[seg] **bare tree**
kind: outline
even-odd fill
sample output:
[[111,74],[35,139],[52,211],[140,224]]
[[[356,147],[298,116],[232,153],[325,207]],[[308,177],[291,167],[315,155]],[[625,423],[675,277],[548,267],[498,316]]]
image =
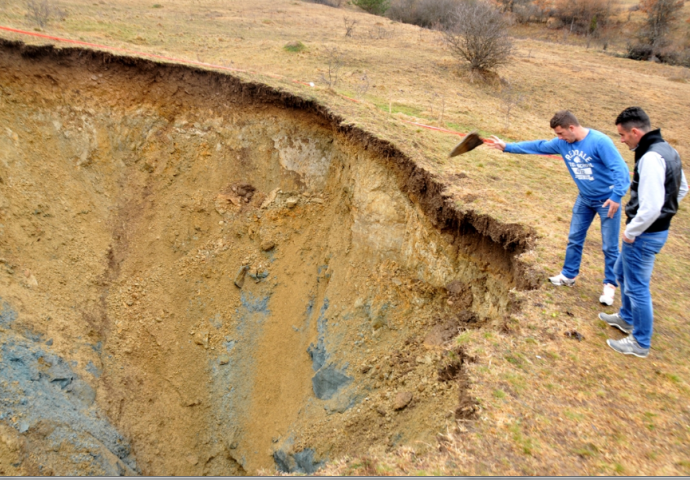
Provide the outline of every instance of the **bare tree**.
[[502,65],[507,64],[512,53],[512,43],[507,34],[507,25],[500,11],[485,1],[463,3],[455,10],[452,25],[443,30],[443,37],[447,46],[456,58],[468,62],[471,70],[481,73],[489,72]]
[[587,34],[585,35],[597,34],[599,29],[608,23],[618,10],[619,6],[619,0],[556,0],[553,15],[569,28],[570,33]]
[[499,94],[499,98],[501,102],[502,108],[505,114],[505,120],[504,129],[508,130],[510,126],[510,120],[512,111],[523,103],[524,99],[524,95],[515,87],[513,83],[508,80],[503,86]]
[[352,19],[344,16],[343,20],[345,25],[346,30],[345,35],[347,37],[352,37],[354,30],[355,26],[360,22],[356,19]]
[[322,74],[320,79],[323,83],[327,84],[330,89],[337,85],[339,78],[339,72],[343,65],[343,61],[342,54],[337,47],[325,48],[326,55],[327,69],[326,75]]
[[370,86],[370,82],[366,72],[364,72],[360,78],[360,82],[357,86],[356,89],[357,95],[359,98],[363,97],[367,93]]
[[26,5],[27,9],[27,13],[26,15],[27,19],[41,28],[45,28],[53,16],[62,16],[63,14],[57,5],[52,0],[27,0]]
[[371,28],[368,33],[370,39],[376,40],[380,40],[393,37],[393,26],[391,26],[391,29],[386,29],[384,25],[380,22],[376,22]]
[[639,9],[647,15],[637,34],[637,42],[628,45],[628,58],[639,60],[647,60],[686,65],[690,63],[690,54],[681,52],[674,51],[670,34],[684,4],[684,0],[640,0]]
[[640,39],[642,43],[651,46],[654,54],[656,54],[656,50],[664,46],[668,41],[668,36],[671,30],[673,24],[678,18],[680,12],[684,5],[684,0],[641,0],[640,5],[640,9],[647,15],[639,34]]
[[495,2],[503,12],[508,12],[513,13],[516,7],[521,5],[525,5],[531,3],[531,0],[495,0]]

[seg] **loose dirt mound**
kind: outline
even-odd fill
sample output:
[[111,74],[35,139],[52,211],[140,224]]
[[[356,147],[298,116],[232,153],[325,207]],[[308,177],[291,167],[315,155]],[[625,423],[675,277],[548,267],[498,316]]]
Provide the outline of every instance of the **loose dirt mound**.
[[[448,345],[459,331],[489,322],[499,323],[516,307],[510,289],[532,287],[535,282],[515,258],[533,242],[531,233],[519,225],[503,225],[490,218],[456,210],[443,195],[444,187],[392,146],[340,121],[318,104],[217,73],[76,49],[57,50],[4,42],[0,48],[0,232],[2,296],[0,402],[8,413],[0,418],[7,449],[0,451],[9,473],[106,474],[116,473],[233,475],[275,467],[283,471],[313,472],[327,458],[432,439],[449,418],[471,416],[474,406],[464,393],[463,352]],[[52,398],[40,416],[25,406],[39,398]],[[72,408],[73,421],[61,412]]]

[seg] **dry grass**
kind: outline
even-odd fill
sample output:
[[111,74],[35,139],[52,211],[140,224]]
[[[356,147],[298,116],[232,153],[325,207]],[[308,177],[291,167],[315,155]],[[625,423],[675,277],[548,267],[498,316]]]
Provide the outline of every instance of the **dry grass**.
[[[684,159],[690,162],[690,87],[686,69],[635,62],[611,56],[595,49],[527,39],[516,40],[517,54],[512,64],[499,72],[523,98],[507,125],[499,87],[469,82],[442,46],[439,34],[360,13],[291,0],[240,2],[168,0],[160,3],[119,0],[105,2],[61,1],[69,16],[46,27],[48,34],[255,71],[239,75],[319,100],[347,120],[397,144],[421,165],[449,181],[451,194],[461,207],[489,214],[505,222],[519,222],[534,226],[540,237],[536,247],[524,259],[545,273],[556,274],[563,259],[571,207],[577,191],[562,162],[549,158],[505,155],[482,148],[450,161],[446,156],[458,138],[414,127],[402,121],[414,121],[465,131],[475,128],[511,140],[551,137],[547,121],[556,109],[571,108],[584,124],[601,130],[615,139],[614,117],[631,103],[644,107]],[[644,360],[617,355],[605,345],[605,338],[620,336],[596,319],[603,264],[598,226],[591,229],[578,288],[563,290],[547,287],[524,294],[524,309],[512,319],[507,332],[476,330],[464,341],[479,361],[471,366],[472,393],[482,405],[478,419],[460,424],[458,433],[449,432],[438,453],[417,457],[410,448],[394,452],[374,451],[368,458],[335,460],[325,471],[331,474],[628,474],[667,475],[690,474],[690,351],[688,281],[690,274],[690,210],[686,199],[673,225],[669,241],[658,258],[652,286],[657,315],[651,356]],[[344,57],[339,83],[330,88],[318,83],[328,67],[327,52],[336,46]],[[0,24],[28,29],[23,2],[10,2],[0,13]],[[359,20],[352,36],[346,38],[343,16]],[[299,53],[287,52],[284,45],[299,40],[307,47]],[[574,329],[586,337],[580,342],[563,336]],[[366,73],[370,86],[364,93],[361,77]],[[317,82],[314,88],[288,81]],[[468,178],[452,181],[452,175],[463,172]],[[630,165],[633,155],[620,149]],[[360,96],[360,104],[344,98]]]

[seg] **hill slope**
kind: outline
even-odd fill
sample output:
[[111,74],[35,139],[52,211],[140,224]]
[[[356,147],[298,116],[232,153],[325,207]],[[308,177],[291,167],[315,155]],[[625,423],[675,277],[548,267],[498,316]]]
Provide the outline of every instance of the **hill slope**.
[[[632,104],[643,106],[685,160],[690,158],[690,83],[687,69],[629,61],[581,47],[519,39],[513,63],[498,73],[513,90],[469,83],[446,52],[437,33],[355,12],[300,2],[259,0],[250,6],[220,2],[164,2],[160,8],[138,2],[62,2],[69,12],[64,21],[49,22],[46,33],[84,41],[246,70],[233,73],[249,81],[263,83],[321,103],[348,122],[392,144],[446,186],[446,193],[459,211],[486,214],[502,224],[519,223],[537,233],[535,248],[521,255],[521,261],[543,278],[559,271],[565,247],[569,217],[576,190],[563,165],[556,158],[507,156],[481,148],[453,160],[446,157],[458,137],[407,123],[412,122],[465,132],[475,129],[511,140],[551,137],[547,122],[556,109],[570,108],[584,125],[599,129],[616,140],[613,119],[624,108]],[[690,370],[685,359],[690,347],[687,325],[690,302],[685,295],[690,271],[690,213],[682,203],[666,246],[658,257],[652,287],[656,313],[652,355],[644,361],[616,355],[605,344],[605,338],[620,336],[596,319],[603,262],[597,225],[590,232],[578,287],[564,291],[545,285],[537,291],[516,292],[523,305],[502,328],[469,329],[456,339],[477,362],[468,363],[470,392],[480,405],[476,418],[460,421],[439,454],[410,455],[409,446],[398,451],[394,441],[381,444],[367,455],[326,467],[329,473],[413,473],[417,471],[463,474],[690,474]],[[23,4],[8,1],[0,16],[1,25],[28,29]],[[353,37],[345,37],[344,16],[358,20]],[[299,40],[307,47],[299,53],[285,51],[284,44]],[[585,337],[579,342],[563,335],[574,329]],[[328,76],[338,64],[338,82]],[[621,148],[630,166],[633,155]],[[3,31],[3,37],[26,39]],[[514,103],[508,119],[507,107]]]

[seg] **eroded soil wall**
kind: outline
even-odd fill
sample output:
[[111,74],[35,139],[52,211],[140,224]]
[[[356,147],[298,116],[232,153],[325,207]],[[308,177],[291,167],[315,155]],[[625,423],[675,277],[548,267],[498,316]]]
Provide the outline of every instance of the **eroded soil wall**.
[[[125,469],[151,475],[243,474],[274,467],[286,471],[313,471],[323,460],[381,445],[383,449],[414,441],[431,441],[450,418],[472,411],[462,391],[461,352],[448,350],[447,343],[460,329],[503,319],[514,307],[510,289],[532,287],[534,282],[516,258],[533,240],[520,225],[502,225],[489,218],[458,211],[442,196],[443,187],[391,145],[342,122],[323,107],[282,92],[217,73],[82,50],[57,50],[5,42],[0,49],[0,286],[8,315],[0,334],[34,344],[36,366],[27,366],[28,375],[40,378],[40,359],[52,355],[71,365],[68,385],[45,375],[47,386],[109,423],[100,443],[110,460],[78,464],[61,455],[28,460],[30,451],[54,450],[56,420],[1,418],[12,429],[27,472],[70,474]],[[22,395],[31,395],[31,383],[19,393],[9,381],[4,387],[20,417]],[[118,436],[128,449],[113,452],[107,436]],[[94,448],[71,442],[86,453]]]

